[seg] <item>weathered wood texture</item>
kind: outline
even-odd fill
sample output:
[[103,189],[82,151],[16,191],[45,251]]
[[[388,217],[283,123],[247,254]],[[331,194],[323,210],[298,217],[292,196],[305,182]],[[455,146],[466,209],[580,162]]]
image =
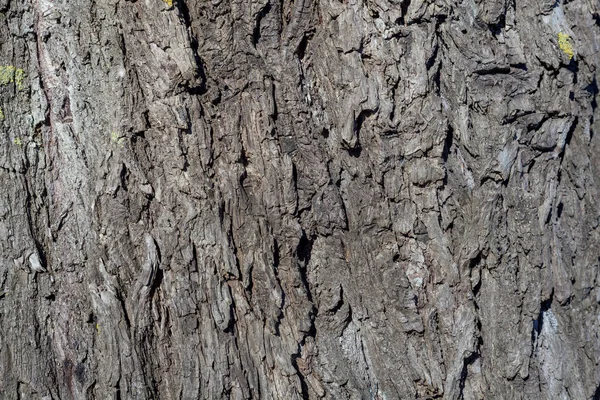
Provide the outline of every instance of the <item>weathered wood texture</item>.
[[600,114],[597,107],[600,40],[600,4],[597,0],[548,1],[468,0],[136,0],[0,0],[0,398],[5,399],[595,399],[600,398]]

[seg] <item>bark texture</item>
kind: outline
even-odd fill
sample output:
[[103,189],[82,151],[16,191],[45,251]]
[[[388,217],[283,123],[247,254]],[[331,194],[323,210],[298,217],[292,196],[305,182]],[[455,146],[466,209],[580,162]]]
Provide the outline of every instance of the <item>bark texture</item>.
[[136,0],[0,0],[0,391],[2,399],[600,399],[600,113],[597,108],[600,53],[600,3],[596,0]]

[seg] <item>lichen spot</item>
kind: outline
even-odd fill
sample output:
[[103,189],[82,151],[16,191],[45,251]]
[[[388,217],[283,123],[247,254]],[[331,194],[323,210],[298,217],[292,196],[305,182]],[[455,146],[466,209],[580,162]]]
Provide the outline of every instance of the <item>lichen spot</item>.
[[21,138],[20,137],[16,137],[14,140],[14,144],[18,146],[22,146],[23,143]]
[[15,83],[18,90],[22,90],[23,86],[25,74],[23,70],[24,69],[16,68],[13,66],[10,65],[6,66],[0,66],[0,85],[4,86],[11,83]]
[[6,85],[10,83],[14,82],[15,67],[13,66],[0,66],[0,85]]
[[172,7],[173,5],[173,0],[163,0],[165,4],[169,7]]
[[15,83],[18,90],[22,90],[23,89],[24,75],[25,75],[23,69],[18,68],[18,69],[15,70]]
[[5,116],[3,111],[1,107],[0,109],[0,120],[4,120]]
[[123,147],[124,139],[119,137],[119,135],[117,132],[113,131],[112,133],[111,131],[111,142],[120,146],[121,147]]
[[570,61],[572,59],[574,55],[574,51],[572,43],[569,35],[563,32],[559,32],[558,35],[558,45],[561,51],[563,51],[568,57]]

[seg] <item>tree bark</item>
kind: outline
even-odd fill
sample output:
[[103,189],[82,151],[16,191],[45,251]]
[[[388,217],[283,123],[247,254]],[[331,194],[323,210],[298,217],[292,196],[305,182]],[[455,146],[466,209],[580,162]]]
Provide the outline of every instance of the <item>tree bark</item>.
[[0,319],[0,394],[6,399],[600,399],[600,113],[597,108],[600,53],[600,4],[595,0],[522,1],[396,0],[0,0]]

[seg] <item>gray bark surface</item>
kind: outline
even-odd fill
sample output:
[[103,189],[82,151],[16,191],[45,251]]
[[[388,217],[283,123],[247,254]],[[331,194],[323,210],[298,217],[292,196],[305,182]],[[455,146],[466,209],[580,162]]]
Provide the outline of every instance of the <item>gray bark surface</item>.
[[595,0],[524,1],[492,0],[53,0],[0,1],[0,399],[600,399],[600,113],[597,106],[600,53],[600,3]]

